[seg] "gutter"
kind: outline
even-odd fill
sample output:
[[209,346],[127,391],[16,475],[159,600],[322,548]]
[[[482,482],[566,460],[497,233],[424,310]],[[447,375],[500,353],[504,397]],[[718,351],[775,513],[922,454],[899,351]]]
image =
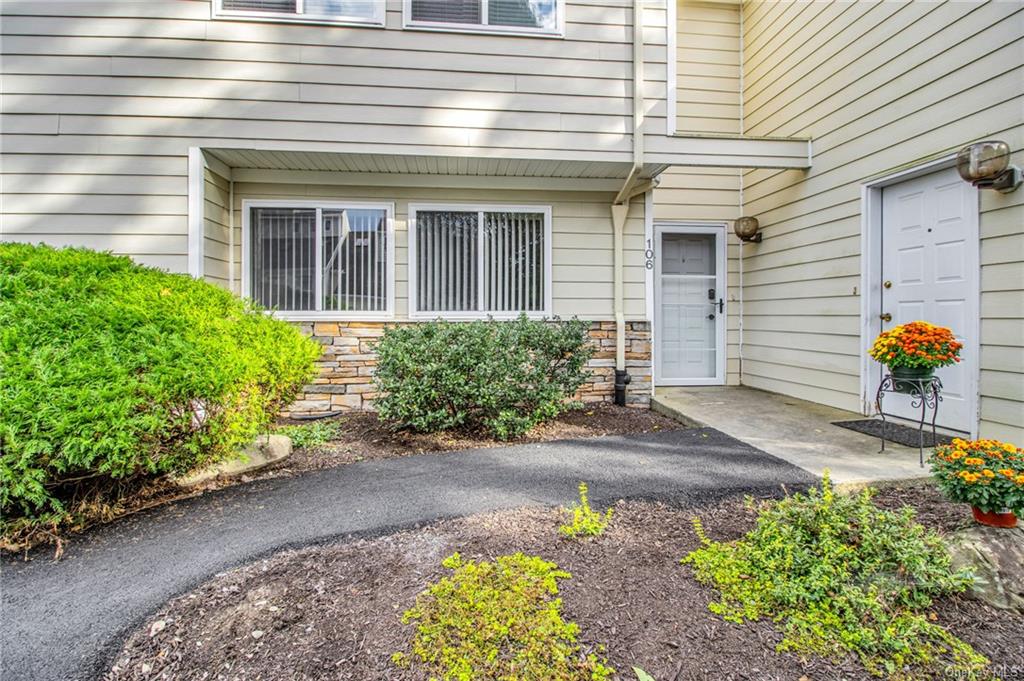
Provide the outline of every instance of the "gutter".
[[633,160],[632,167],[611,206],[613,229],[613,305],[616,333],[616,347],[614,403],[623,407],[626,403],[626,387],[631,379],[626,369],[625,350],[626,328],[624,314],[624,228],[631,198],[651,189],[655,183],[650,181],[638,185],[637,179],[643,168],[643,133],[644,111],[643,86],[644,81],[643,48],[642,0],[633,0],[633,133]]

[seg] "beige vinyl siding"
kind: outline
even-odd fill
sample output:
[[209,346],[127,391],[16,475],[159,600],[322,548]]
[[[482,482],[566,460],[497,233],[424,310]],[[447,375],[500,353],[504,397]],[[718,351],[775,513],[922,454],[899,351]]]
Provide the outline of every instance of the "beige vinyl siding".
[[[267,149],[622,161],[632,160],[632,0],[569,0],[565,39],[401,30],[401,2],[388,2],[387,28],[211,20],[209,1],[143,2],[44,2],[12,0],[3,3],[2,40],[4,164],[3,238],[108,248],[178,272],[187,269],[187,148],[251,145]],[[652,130],[665,131],[665,6],[645,9],[648,106]]]
[[[744,276],[745,317],[743,383],[852,410],[860,410],[860,363],[866,339],[860,339],[861,214],[860,183],[950,152],[976,139],[1000,138],[1012,145],[1015,163],[1024,165],[1024,15],[1021,3],[789,3],[748,2],[744,7],[745,132],[754,135],[813,136],[814,164],[810,172],[753,170],[744,173],[744,213],[758,216],[766,233],[762,244],[749,247]],[[1024,190],[1009,194],[981,191],[981,435],[1024,442],[1024,226]]]
[[684,132],[740,134],[741,130],[741,108],[740,95],[741,79],[740,48],[741,8],[739,3],[701,2],[694,0],[677,0],[677,130]]
[[[204,264],[204,278],[230,290],[229,279],[233,273],[237,278],[237,272],[232,272],[230,266],[232,237],[230,223],[230,182],[219,174],[206,167],[204,171],[204,242],[203,246]],[[235,238],[237,243],[238,235],[236,231]]]
[[[242,225],[242,202],[247,199],[264,200],[280,200],[386,201],[395,203],[395,240],[396,318],[406,320],[408,313],[408,203],[445,203],[531,205],[550,205],[552,209],[552,278],[553,314],[564,317],[576,316],[589,320],[613,320],[612,297],[613,266],[612,253],[612,226],[609,207],[614,195],[602,192],[554,191],[514,191],[510,190],[411,188],[235,182],[235,226]],[[644,205],[641,197],[632,201],[625,228],[625,313],[629,320],[645,320]]]
[[[661,182],[654,192],[654,222],[682,222],[729,223],[739,215],[740,192],[740,171],[733,169],[702,169],[672,168],[661,175]],[[739,261],[741,245],[729,227],[727,231],[727,297],[728,305],[726,341],[727,345],[726,384],[735,385],[740,383],[739,338],[740,306],[738,301],[739,285]]]

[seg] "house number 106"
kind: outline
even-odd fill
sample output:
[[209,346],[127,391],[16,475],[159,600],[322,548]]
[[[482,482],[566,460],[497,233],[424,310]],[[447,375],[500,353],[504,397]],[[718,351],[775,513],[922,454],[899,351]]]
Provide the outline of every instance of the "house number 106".
[[652,242],[649,238],[646,242],[647,247],[644,253],[645,261],[645,268],[648,270],[652,270],[654,267],[654,252]]

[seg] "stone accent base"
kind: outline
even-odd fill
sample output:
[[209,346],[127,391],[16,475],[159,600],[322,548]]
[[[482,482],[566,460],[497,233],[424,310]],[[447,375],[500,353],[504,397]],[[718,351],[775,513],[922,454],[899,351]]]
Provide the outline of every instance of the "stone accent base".
[[[391,322],[311,322],[298,324],[301,331],[323,345],[324,352],[317,364],[320,374],[281,415],[320,414],[357,410],[372,410],[374,401],[379,395],[373,382],[376,359],[374,345]],[[575,397],[589,403],[612,402],[614,398],[615,342],[615,322],[591,322],[589,333],[596,350],[587,367],[593,375],[581,389]],[[626,365],[631,377],[626,396],[628,406],[646,408],[650,406],[652,375],[650,323],[645,321],[626,322]]]

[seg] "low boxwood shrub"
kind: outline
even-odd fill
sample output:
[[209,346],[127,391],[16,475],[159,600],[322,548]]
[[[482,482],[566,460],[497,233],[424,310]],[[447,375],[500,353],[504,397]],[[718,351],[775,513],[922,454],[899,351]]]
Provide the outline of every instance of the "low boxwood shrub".
[[[519,553],[499,557],[494,561],[465,561],[456,553],[442,562],[453,573],[431,585],[419,595],[414,606],[403,614],[403,623],[417,623],[411,647],[413,659],[424,665],[431,678],[464,681],[476,679],[545,679],[599,681],[610,678],[615,671],[595,654],[583,655],[577,640],[579,628],[576,623],[563,621],[561,614],[561,599],[557,598],[559,580],[572,577],[553,563]],[[398,652],[391,658],[396,665],[405,666],[412,662],[404,652]]]
[[513,321],[477,321],[465,323],[438,321],[387,328],[377,346],[375,381],[382,395],[374,405],[381,418],[423,433],[454,429],[482,430],[500,439],[509,439],[521,435],[539,423],[553,418],[572,406],[571,398],[589,377],[585,367],[593,352],[587,336],[588,324],[579,320],[560,321],[532,320],[522,316]]
[[880,509],[871,502],[871,490],[852,496],[835,494],[826,474],[821,489],[794,495],[766,506],[759,514],[755,528],[739,541],[722,543],[709,540],[698,518],[694,521],[702,546],[682,560],[693,567],[697,580],[714,586],[722,596],[709,609],[736,623],[768,617],[778,624],[784,636],[779,649],[837,659],[849,654],[855,655],[870,673],[895,679],[927,679],[950,675],[959,678],[978,678],[989,662],[929,617],[928,609],[934,598],[964,590],[972,581],[968,572],[952,572],[950,558],[939,536],[914,521],[914,510],[906,506],[898,512]]
[[8,243],[0,245],[0,509],[0,525],[7,547],[16,546],[34,531],[55,532],[107,511],[140,482],[165,473],[179,474],[233,454],[266,427],[269,420],[311,378],[320,348],[290,325],[267,317],[260,309],[209,283],[134,264],[130,259],[82,249],[64,249]]

